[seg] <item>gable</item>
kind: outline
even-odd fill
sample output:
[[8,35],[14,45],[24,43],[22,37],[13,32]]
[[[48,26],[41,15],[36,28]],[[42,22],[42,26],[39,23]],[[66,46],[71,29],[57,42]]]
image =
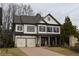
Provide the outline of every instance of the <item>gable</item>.
[[49,14],[44,18],[45,19],[43,20],[49,24],[53,24],[60,25],[60,24],[54,17]]
[[39,23],[45,23],[42,19]]

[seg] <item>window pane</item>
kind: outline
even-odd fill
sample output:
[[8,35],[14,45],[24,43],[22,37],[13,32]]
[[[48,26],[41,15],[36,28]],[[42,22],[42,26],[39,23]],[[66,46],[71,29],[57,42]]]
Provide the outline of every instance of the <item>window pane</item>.
[[35,32],[35,30],[34,26],[27,26],[27,32]]
[[54,26],[53,30],[54,28],[54,32],[56,32],[56,28]]
[[17,30],[22,31],[22,26],[17,26]]
[[52,32],[52,27],[47,27],[47,32]]
[[54,28],[54,32],[59,32],[59,28],[55,28],[54,26],[53,30]]
[[17,26],[17,30],[19,30],[19,26]]
[[20,30],[22,30],[22,26],[20,26]]
[[59,32],[59,28],[57,28],[57,32]]
[[45,26],[39,26],[39,31],[41,32],[45,32]]

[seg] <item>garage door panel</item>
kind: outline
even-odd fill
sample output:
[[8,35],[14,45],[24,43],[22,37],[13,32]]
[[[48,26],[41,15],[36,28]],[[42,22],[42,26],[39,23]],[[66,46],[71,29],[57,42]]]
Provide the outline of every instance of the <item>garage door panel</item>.
[[35,47],[37,45],[35,43],[35,39],[27,39],[27,47]]
[[25,47],[26,45],[26,40],[24,39],[16,39],[16,46],[19,47]]

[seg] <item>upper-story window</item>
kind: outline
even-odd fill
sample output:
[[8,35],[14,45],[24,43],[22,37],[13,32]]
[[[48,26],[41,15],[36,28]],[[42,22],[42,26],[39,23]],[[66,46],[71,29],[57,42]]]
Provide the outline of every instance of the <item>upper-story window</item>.
[[52,27],[47,27],[47,32],[52,32]]
[[54,32],[59,32],[59,28],[54,27],[54,29],[53,27]]
[[28,24],[27,28],[27,32],[35,32],[35,27],[33,26],[29,26]]
[[17,30],[22,31],[22,29],[23,31],[22,26],[17,26]]
[[45,26],[39,26],[39,31],[41,32],[45,32],[46,28],[45,30]]
[[21,25],[17,25],[16,27],[16,31],[21,32],[23,31],[23,26]]

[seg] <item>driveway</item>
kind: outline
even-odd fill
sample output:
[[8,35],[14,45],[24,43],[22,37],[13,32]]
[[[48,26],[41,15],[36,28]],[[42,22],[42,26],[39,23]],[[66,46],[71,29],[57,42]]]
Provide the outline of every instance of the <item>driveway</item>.
[[42,47],[34,47],[32,48],[20,48],[26,55],[31,56],[63,56],[65,55],[52,51],[51,51]]

